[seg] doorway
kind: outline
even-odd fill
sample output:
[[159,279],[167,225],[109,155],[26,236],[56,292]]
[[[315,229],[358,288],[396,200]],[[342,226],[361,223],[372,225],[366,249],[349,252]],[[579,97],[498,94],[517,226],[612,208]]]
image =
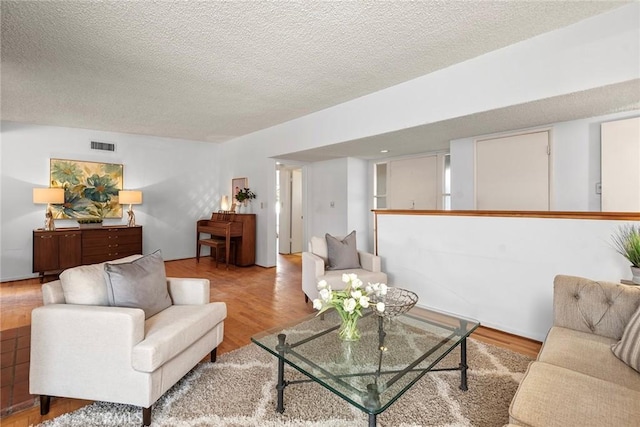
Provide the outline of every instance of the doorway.
[[303,252],[303,231],[304,227],[302,169],[300,166],[287,165],[279,164],[276,171],[277,177],[277,204],[278,208],[276,225],[277,227],[277,249],[280,254],[294,254]]

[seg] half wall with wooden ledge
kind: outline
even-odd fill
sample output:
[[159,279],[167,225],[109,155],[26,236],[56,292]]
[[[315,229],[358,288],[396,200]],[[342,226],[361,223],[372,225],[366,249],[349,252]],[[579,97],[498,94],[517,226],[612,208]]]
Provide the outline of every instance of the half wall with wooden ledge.
[[418,293],[420,306],[476,318],[489,327],[541,341],[552,324],[553,279],[558,273],[616,282],[631,278],[628,261],[614,250],[610,238],[623,224],[640,224],[640,213],[564,212],[463,211],[374,210],[374,221],[376,253],[382,257],[382,269],[389,275],[389,283]]

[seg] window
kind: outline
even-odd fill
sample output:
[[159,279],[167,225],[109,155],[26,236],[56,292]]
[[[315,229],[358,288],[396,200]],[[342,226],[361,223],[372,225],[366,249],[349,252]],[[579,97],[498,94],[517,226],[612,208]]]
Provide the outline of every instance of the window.
[[387,163],[378,163],[374,165],[374,209],[387,209]]
[[442,210],[451,210],[451,184],[450,161],[450,154],[445,154],[441,157],[443,157],[443,180],[442,203]]
[[374,209],[413,209],[430,210],[451,209],[451,200],[450,157],[448,153],[435,154],[391,160],[374,164],[373,189]]

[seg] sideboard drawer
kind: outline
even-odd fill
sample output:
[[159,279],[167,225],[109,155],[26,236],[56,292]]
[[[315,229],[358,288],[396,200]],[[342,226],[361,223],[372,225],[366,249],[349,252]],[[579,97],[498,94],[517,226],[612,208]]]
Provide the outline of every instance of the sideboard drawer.
[[93,257],[103,255],[106,259],[113,254],[120,253],[132,253],[134,254],[141,253],[140,249],[140,245],[134,242],[135,243],[128,243],[124,244],[116,243],[100,246],[84,247],[82,253],[83,259],[89,257]]
[[84,230],[82,237],[82,264],[93,264],[112,260],[136,254],[142,254],[142,226],[132,227],[120,226],[118,227],[105,227],[101,228]]
[[141,233],[136,234],[126,233],[104,234],[106,233],[94,233],[96,234],[84,235],[82,240],[83,250],[91,248],[97,248],[117,244],[136,244],[140,245],[142,242],[142,237]]

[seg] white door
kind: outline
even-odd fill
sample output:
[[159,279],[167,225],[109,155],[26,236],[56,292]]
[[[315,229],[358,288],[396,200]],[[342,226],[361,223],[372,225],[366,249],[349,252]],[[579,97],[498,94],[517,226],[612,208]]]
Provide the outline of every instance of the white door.
[[438,179],[437,156],[422,157],[399,160],[389,162],[389,182],[387,191],[389,206],[390,209],[410,209],[433,210],[437,209],[437,201],[439,196],[438,185],[439,179]]
[[476,141],[476,210],[504,210],[549,211],[549,135],[547,131]]
[[281,168],[279,175],[279,194],[280,206],[278,234],[278,249],[279,253],[284,254],[298,253],[303,251],[303,227],[302,204],[302,169]]
[[640,212],[640,117],[629,119],[610,122],[601,124],[601,165],[602,211],[609,212]]
[[290,253],[299,253],[303,251],[303,222],[302,199],[302,169],[295,169],[291,171],[291,209],[290,222],[291,226],[290,231]]
[[287,169],[281,168],[279,171],[279,204],[278,235],[278,252],[282,254],[290,254],[290,210],[291,204],[290,200],[291,188],[291,171]]

